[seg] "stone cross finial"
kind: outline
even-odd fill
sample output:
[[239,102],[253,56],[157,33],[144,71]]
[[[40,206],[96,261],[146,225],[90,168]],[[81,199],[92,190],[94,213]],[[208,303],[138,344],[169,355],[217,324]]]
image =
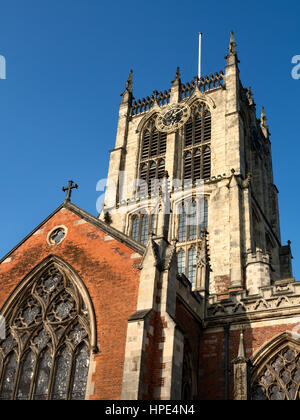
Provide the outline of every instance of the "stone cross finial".
[[67,193],[65,201],[70,201],[72,189],[78,189],[78,185],[73,183],[72,179],[71,181],[70,179],[68,187],[63,187],[62,190],[64,192],[68,191],[67,192]]

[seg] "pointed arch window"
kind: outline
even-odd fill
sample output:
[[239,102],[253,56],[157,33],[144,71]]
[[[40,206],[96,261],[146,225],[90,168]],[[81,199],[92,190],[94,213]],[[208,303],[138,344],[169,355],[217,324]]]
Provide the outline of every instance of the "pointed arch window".
[[185,274],[185,263],[186,259],[185,252],[182,248],[177,254],[178,272],[180,274]]
[[156,214],[151,214],[149,215],[145,213],[137,213],[132,216],[131,223],[131,236],[135,241],[139,242],[143,245],[146,245],[150,232],[155,233],[156,229]]
[[182,203],[179,208],[178,223],[178,231],[177,236],[179,242],[187,242],[199,239],[203,231],[207,230],[208,218],[208,202],[205,198],[198,200],[192,199],[191,201],[186,203],[187,204]]
[[34,276],[27,284],[8,310],[6,317],[7,323],[6,338],[0,342],[0,400],[81,400],[85,399],[90,360],[92,348],[91,339],[91,328],[89,312],[85,301],[74,281],[61,267],[52,262]]
[[166,151],[167,134],[158,131],[155,126],[155,115],[148,122],[142,134],[142,141],[139,171],[139,179],[141,180],[139,188],[139,195],[144,195],[148,193],[157,193],[158,187],[152,181],[156,179],[158,180],[163,178],[165,171],[165,159],[164,159]]
[[274,355],[261,366],[257,369],[252,386],[252,400],[300,400],[300,360],[299,347],[297,346],[286,344],[288,345],[284,346]]
[[197,256],[202,249],[204,238],[207,232],[208,222],[208,199],[201,197],[197,197],[186,199],[180,203],[177,209],[178,214],[177,225],[177,236],[178,240],[177,251],[178,274],[184,274],[189,280],[194,288],[198,287],[196,276],[197,270]]
[[193,247],[191,247],[188,252],[188,271],[187,276],[193,287],[195,286],[196,274],[196,249]]
[[191,115],[184,127],[184,140],[183,163],[183,178],[195,180],[200,179],[208,179],[211,175],[211,151],[209,145],[211,141],[211,114],[206,104],[199,102],[191,106]]

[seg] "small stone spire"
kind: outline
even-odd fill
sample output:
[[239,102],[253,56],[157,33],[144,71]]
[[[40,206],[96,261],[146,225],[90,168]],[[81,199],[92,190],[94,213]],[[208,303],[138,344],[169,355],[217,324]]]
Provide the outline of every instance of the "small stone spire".
[[266,127],[266,128],[268,127],[267,122],[267,118],[265,112],[264,106],[262,106],[261,113],[261,125],[262,127]]
[[236,49],[237,45],[235,41],[234,34],[234,33],[232,30],[231,32],[229,46],[228,48],[229,52],[227,56],[225,57],[227,61],[227,65],[235,64],[239,63],[239,61],[237,57],[237,53]]
[[267,122],[267,118],[265,112],[264,106],[262,106],[261,115],[261,121],[260,119],[261,124],[260,125],[265,137],[268,138],[270,135],[269,128]]
[[179,78],[181,77],[180,74],[180,69],[178,65],[176,72],[174,81],[172,81],[172,86],[179,84],[180,84],[181,79]]
[[245,360],[246,358],[244,344],[244,337],[243,330],[241,327],[240,332],[240,338],[238,354],[238,359],[243,360],[241,359]]
[[247,94],[248,100],[250,106],[254,106],[255,104],[253,96],[252,88],[250,86],[247,90]]
[[175,78],[171,83],[170,96],[170,103],[178,103],[180,99],[181,85],[181,80],[180,69],[181,68],[177,67]]
[[126,82],[126,86],[125,91],[121,94],[122,98],[122,103],[130,102],[131,103],[133,98],[132,93],[133,75],[133,70],[131,69],[129,73],[129,74],[128,78]]
[[231,33],[229,47],[229,53],[232,54],[236,54],[236,48],[237,44],[236,44],[234,36],[234,32],[232,30]]
[[129,74],[126,84],[126,89],[131,92],[132,92],[133,75],[133,70],[131,69],[129,73]]

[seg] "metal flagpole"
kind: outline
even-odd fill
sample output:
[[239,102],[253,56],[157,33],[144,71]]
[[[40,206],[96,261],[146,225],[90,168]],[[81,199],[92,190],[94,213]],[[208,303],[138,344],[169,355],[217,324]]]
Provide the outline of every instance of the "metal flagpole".
[[201,61],[202,45],[202,34],[203,33],[199,32],[199,49],[198,66],[198,79],[200,82],[201,74]]

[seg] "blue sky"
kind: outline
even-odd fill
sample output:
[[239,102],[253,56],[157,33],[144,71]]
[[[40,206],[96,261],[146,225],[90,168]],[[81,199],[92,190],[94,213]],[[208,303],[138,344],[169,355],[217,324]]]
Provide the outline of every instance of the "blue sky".
[[0,54],[5,56],[7,64],[7,80],[0,80],[1,159],[0,174],[1,207],[0,212],[0,256],[4,255],[55,209],[65,199],[61,189],[72,178],[81,188],[73,193],[73,202],[96,215],[97,181],[106,177],[110,151],[114,146],[119,102],[130,68],[134,69],[134,96],[138,98],[152,94],[152,90],[167,90],[179,64],[183,81],[190,81],[197,73],[197,33],[203,31],[203,73],[207,74],[224,69],[230,31],[234,29],[238,47],[241,80],[245,86],[252,86],[258,111],[264,104],[271,133],[275,183],[280,191],[279,198],[283,244],[291,239],[294,258],[294,272],[298,280],[300,273],[300,231],[298,217],[300,203],[298,183],[299,151],[299,115],[300,81],[291,78],[292,57],[300,54],[299,24],[300,2],[291,0],[285,8],[283,3],[253,1],[246,4],[239,1],[220,1],[208,2],[192,0],[139,1],[61,0],[0,0]]

